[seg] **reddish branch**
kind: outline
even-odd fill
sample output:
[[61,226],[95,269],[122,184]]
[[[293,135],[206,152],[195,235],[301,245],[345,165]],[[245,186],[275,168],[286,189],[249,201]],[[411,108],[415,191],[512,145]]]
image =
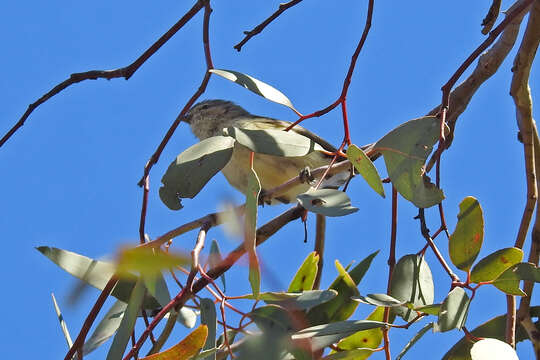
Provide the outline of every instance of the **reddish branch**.
[[268,25],[289,8],[301,2],[303,0],[293,0],[286,3],[281,3],[277,11],[275,12],[265,20],[250,31],[244,31],[245,36],[244,39],[234,46],[233,48],[240,52],[243,45],[249,41],[253,37],[261,32]]
[[27,109],[16,124],[0,139],[0,147],[22,126],[33,111],[39,106],[71,85],[87,80],[95,80],[101,78],[109,80],[115,78],[124,78],[127,80],[154,54],[172,37],[203,7],[203,1],[199,0],[195,4],[185,15],[164,34],[153,44],[138,58],[128,66],[112,70],[93,70],[85,72],[71,74],[69,78],[55,86],[36,101],[29,105]]
[[[398,199],[397,190],[392,186],[392,203],[391,226],[391,230],[390,249],[388,261],[389,270],[388,271],[387,294],[390,294],[391,286],[391,282],[394,269],[396,262],[396,258],[395,254],[397,234],[397,213]],[[386,359],[389,360],[391,359],[390,347],[389,332],[389,328],[383,328],[384,348]],[[390,308],[386,307],[384,311],[384,315],[383,320],[385,323],[389,323]]]

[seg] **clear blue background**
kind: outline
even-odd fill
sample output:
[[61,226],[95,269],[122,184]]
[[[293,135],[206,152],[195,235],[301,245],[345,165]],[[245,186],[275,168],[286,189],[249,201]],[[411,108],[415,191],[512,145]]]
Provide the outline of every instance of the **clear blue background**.
[[[73,337],[99,292],[90,289],[75,307],[66,301],[77,283],[33,248],[45,244],[96,257],[114,254],[122,244],[137,244],[141,191],[136,184],[142,174],[143,166],[182,107],[198,86],[205,70],[202,46],[202,11],[126,82],[122,79],[89,81],[71,87],[36,110],[25,125],[0,151],[1,196],[0,225],[4,252],[0,267],[3,277],[1,338],[5,358],[63,358],[67,349],[49,298],[52,291],[56,293]],[[121,67],[133,61],[192,6],[193,1],[106,1],[80,2],[54,0],[46,2],[1,2],[0,36],[2,45],[0,95],[1,108],[0,133],[8,131],[30,103],[73,72]],[[357,144],[371,143],[402,122],[422,116],[441,101],[440,87],[483,38],[480,23],[491,3],[460,0],[448,3],[421,1],[391,3],[376,1],[371,33],[359,58],[347,101],[353,142]],[[290,97],[300,112],[308,113],[327,106],[337,98],[353,51],[363,29],[367,3],[363,1],[306,1],[289,10],[238,52],[231,47],[243,38],[242,31],[252,28],[275,10],[279,1],[214,1],[210,37],[215,67],[245,72],[277,87]],[[442,185],[447,198],[444,203],[450,230],[454,229],[459,202],[466,196],[477,196],[484,210],[486,229],[481,258],[497,249],[513,245],[525,201],[525,185],[522,146],[516,139],[517,127],[509,89],[514,49],[497,74],[481,87],[458,122],[453,147],[443,155]],[[323,288],[337,275],[332,263],[336,258],[343,264],[358,261],[377,249],[381,251],[360,287],[362,293],[386,292],[391,203],[389,197],[381,199],[359,177],[351,184],[349,194],[360,212],[344,218],[329,219]],[[177,130],[152,173],[147,229],[151,238],[217,209],[228,199],[240,204],[243,197],[218,174],[194,200],[184,201],[185,210],[170,212],[156,196],[160,178],[175,155],[197,141],[184,124]],[[264,266],[263,289],[283,289],[313,246],[314,218],[309,216],[309,243],[303,244],[303,225],[297,220],[258,249]],[[297,118],[290,110],[259,97],[221,78],[213,77],[203,98],[223,98],[235,101],[253,113],[292,121]],[[414,207],[402,199],[399,204],[398,256],[418,251],[424,245]],[[477,291],[466,326],[470,329],[507,309],[504,295],[486,286]],[[427,334],[407,355],[411,359],[426,355],[439,359],[463,334],[453,331],[442,334]],[[336,110],[321,118],[307,120],[304,125],[339,146],[342,137],[341,112]],[[230,296],[248,292],[245,262],[228,275]],[[437,283],[436,301],[442,301],[451,284],[431,253],[427,255]],[[414,325],[411,332],[397,329],[391,332],[392,354],[396,355],[419,327]],[[208,236],[218,240],[224,253],[236,246],[238,240],[229,238],[220,230],[212,230]],[[259,224],[285,210],[287,206],[261,208]],[[187,250],[194,245],[195,232],[176,239],[173,246]],[[533,97],[538,103],[540,75],[537,62],[531,73]],[[530,343],[517,345],[522,359],[533,357]],[[430,210],[427,218],[432,231],[439,225],[436,211]],[[354,317],[361,319],[372,309],[362,304]],[[436,240],[442,251],[447,252],[447,241],[441,236]],[[103,349],[88,358],[105,358]],[[381,161],[376,162],[380,172],[386,173]],[[384,357],[383,352],[373,355],[376,360]],[[511,4],[503,0],[503,9]]]

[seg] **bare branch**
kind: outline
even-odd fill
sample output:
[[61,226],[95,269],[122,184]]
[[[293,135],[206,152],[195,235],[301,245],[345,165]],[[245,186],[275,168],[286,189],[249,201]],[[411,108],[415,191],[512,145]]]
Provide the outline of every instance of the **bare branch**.
[[16,124],[0,139],[0,147],[22,126],[33,111],[39,106],[71,85],[87,80],[95,80],[100,78],[109,80],[115,78],[119,78],[123,77],[127,80],[154,54],[190,20],[203,6],[202,1],[197,1],[193,7],[175,24],[153,44],[138,58],[134,62],[127,66],[113,70],[93,70],[85,72],[71,74],[69,78],[55,86],[36,101],[29,105],[27,109]]
[[319,255],[318,266],[316,276],[314,281],[313,290],[319,289],[321,280],[324,261],[323,262],[325,244],[326,222],[326,218],[324,215],[316,214],[316,229],[315,246],[314,251]]
[[492,0],[492,3],[488,11],[488,12],[483,20],[481,25],[483,26],[481,33],[485,35],[489,33],[495,23],[497,19],[499,14],[502,1],[503,0]]
[[253,37],[261,32],[268,25],[289,8],[301,2],[303,0],[292,0],[288,2],[280,4],[278,10],[276,11],[270,16],[265,20],[250,31],[244,31],[245,37],[240,42],[233,47],[235,49],[240,52],[243,45],[249,41]]

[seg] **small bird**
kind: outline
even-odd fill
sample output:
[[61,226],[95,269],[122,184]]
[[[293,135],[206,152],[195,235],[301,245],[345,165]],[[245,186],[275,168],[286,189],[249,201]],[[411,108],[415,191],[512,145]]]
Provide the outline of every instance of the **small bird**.
[[[224,100],[205,100],[193,106],[186,115],[184,121],[190,124],[192,132],[200,141],[213,136],[222,135],[224,128],[233,127],[251,130],[263,130],[268,129],[283,130],[290,126],[290,122],[254,115],[232,102]],[[253,167],[259,178],[263,192],[276,187],[299,175],[307,168],[313,169],[329,164],[332,159],[331,155],[318,151],[314,151],[306,155],[297,157],[284,157],[255,153]],[[250,171],[249,161],[251,150],[237,143],[230,161],[222,170],[224,175],[230,184],[242,192],[246,193],[248,175]],[[306,129],[297,125],[291,130],[312,140],[330,153],[334,153],[336,148],[320,137]],[[283,203],[289,203],[295,200],[297,195],[307,191],[311,185],[307,183],[303,183],[294,187],[285,193],[280,195],[275,199]],[[350,176],[348,171],[336,174],[333,177],[341,177],[344,181]]]

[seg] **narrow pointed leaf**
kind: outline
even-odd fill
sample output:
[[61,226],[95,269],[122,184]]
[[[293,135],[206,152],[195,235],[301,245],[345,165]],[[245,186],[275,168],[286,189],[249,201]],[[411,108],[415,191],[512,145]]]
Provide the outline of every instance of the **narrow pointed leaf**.
[[177,344],[170,348],[162,352],[139,359],[141,360],[187,360],[198,354],[201,349],[204,345],[208,334],[208,330],[206,325],[201,325],[185,338]]
[[260,270],[258,257],[256,251],[256,234],[257,220],[258,200],[261,189],[260,182],[257,175],[252,168],[248,180],[248,189],[246,193],[245,219],[244,238],[244,246],[248,254],[249,262],[249,281],[251,285],[252,292],[256,297],[259,295],[260,287]]
[[53,305],[59,321],[61,329],[63,333],[69,349],[70,348],[71,348],[73,344],[67,325],[64,318],[63,317],[60,309],[55,298],[54,293],[50,293],[53,301]]
[[352,270],[348,271],[355,284],[358,285],[367,271],[371,265],[372,262],[375,257],[379,252],[379,250],[377,250],[364,258],[361,262],[356,265]]
[[451,260],[455,266],[464,271],[468,271],[471,267],[477,256],[481,248],[484,234],[484,224],[482,208],[477,200],[473,197],[467,197],[459,204],[460,210],[458,216],[458,221],[456,227],[449,240],[449,251]]
[[266,300],[264,301],[270,304],[277,304],[285,308],[293,310],[306,310],[313,307],[327,302],[333,299],[338,295],[337,291],[331,289],[329,290],[319,290],[305,291],[295,298]]
[[130,338],[136,322],[137,316],[140,310],[146,289],[143,284],[142,280],[138,280],[133,290],[119,327],[112,344],[107,355],[107,360],[113,360],[122,359],[125,350]]
[[355,145],[350,145],[347,149],[347,156],[349,160],[354,166],[356,170],[364,179],[372,189],[384,198],[385,196],[384,190],[381,179],[376,168],[373,163],[369,158],[364,152],[364,151]]
[[471,269],[471,282],[477,283],[482,282],[486,282],[494,280],[510,267],[520,262],[523,258],[523,252],[521,249],[512,247],[498,250],[482,259]]
[[304,156],[314,151],[325,150],[313,140],[309,138],[292,131],[287,131],[271,129],[260,129],[254,130],[234,127],[230,127],[224,130],[224,134],[233,138],[240,144],[246,147],[255,153],[259,153],[276,156],[289,157],[295,157]]
[[412,308],[416,311],[432,315],[438,316],[440,312],[440,309],[442,304],[429,304],[431,305],[426,305]]
[[358,211],[358,208],[351,206],[351,200],[345,192],[333,189],[320,189],[316,190],[310,190],[306,193],[300,194],[297,197],[298,202],[307,210],[324,216],[337,217],[347,215]]
[[443,192],[424,177],[424,164],[434,145],[439,140],[440,126],[440,120],[434,116],[428,116],[411,120],[397,127],[382,138],[376,143],[374,148],[383,154],[388,173],[392,183],[400,194],[419,208],[428,208],[441,202],[444,198]]
[[[73,276],[94,287],[101,290],[105,287],[109,280],[115,273],[116,267],[114,263],[89,258],[79,254],[58,248],[42,246],[36,249],[61,268]],[[118,281],[111,294],[118,299],[127,303],[137,280],[135,275],[125,274],[123,278]],[[146,296],[143,304],[146,309],[155,309],[161,307],[156,299],[151,296]]]
[[83,354],[86,355],[90,353],[106,342],[111,337],[116,333],[120,325],[127,307],[127,303],[117,300],[105,315],[96,328],[90,337],[85,343],[83,349]]
[[287,291],[288,292],[300,292],[308,290],[312,290],[318,268],[319,255],[315,252],[311,252],[306,258],[292,280]]
[[283,105],[292,109],[293,111],[297,112],[290,100],[281,92],[275,88],[249,75],[238,72],[237,71],[220,69],[211,69],[210,72],[223,77],[226,79],[236,83],[253,92],[269,100]]
[[460,331],[465,322],[468,312],[470,300],[463,288],[459,287],[456,287],[451,290],[443,302],[440,309],[438,320],[434,327],[434,332],[445,332],[456,328]]
[[391,307],[400,306],[406,303],[405,301],[398,300],[386,294],[370,294],[363,296],[355,296],[351,298],[352,300],[371,305],[379,306],[384,307]]
[[489,338],[485,338],[487,339],[482,339],[473,345],[470,352],[472,360],[490,360],[494,359],[503,360],[519,360],[516,352],[508,343],[495,339]]
[[[201,324],[206,325],[208,329],[208,334],[204,345],[202,350],[207,350],[212,349],[216,347],[216,338],[217,320],[215,304],[212,300],[207,298],[203,298],[200,302],[201,316]],[[215,360],[216,358],[215,352],[204,358],[204,360]]]
[[434,327],[434,323],[428,323],[409,341],[398,355],[395,360],[400,360],[415,343],[429,330]]
[[222,136],[216,136],[205,139],[189,148],[180,154],[171,164],[160,181],[164,184],[159,190],[160,197],[164,204],[172,210],[180,210],[182,206],[179,198],[192,198],[197,195],[210,179],[228,163],[232,155],[235,140],[230,137]]
[[[220,264],[222,260],[221,252],[220,251],[218,242],[214,239],[215,240],[212,240],[210,251],[210,255],[208,261],[211,269],[212,268],[213,268]],[[226,292],[226,281],[225,274],[222,274],[220,277],[223,287],[223,291]]]
[[[410,254],[402,257],[395,266],[390,287],[390,295],[400,301],[412,303],[415,307],[432,304],[434,297],[434,287],[432,275],[429,267],[423,257],[414,254]],[[411,321],[417,314],[406,306],[392,308],[392,311],[403,318],[406,321]]]

